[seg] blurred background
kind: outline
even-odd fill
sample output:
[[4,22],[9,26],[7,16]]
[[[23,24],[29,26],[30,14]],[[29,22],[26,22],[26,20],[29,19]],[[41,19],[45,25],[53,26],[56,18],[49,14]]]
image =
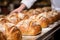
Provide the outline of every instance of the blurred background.
[[[21,0],[0,0],[0,14],[7,14],[16,8],[20,6],[21,2],[20,4]],[[37,0],[37,2],[35,2],[35,4],[30,8],[35,8],[39,7],[50,6],[51,2],[50,4],[50,0]]]

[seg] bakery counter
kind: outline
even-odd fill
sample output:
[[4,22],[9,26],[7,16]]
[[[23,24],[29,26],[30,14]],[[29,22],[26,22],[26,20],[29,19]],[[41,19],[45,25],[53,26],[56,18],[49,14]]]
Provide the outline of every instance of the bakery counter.
[[52,24],[47,28],[43,28],[42,31],[42,33],[36,36],[23,36],[23,40],[49,40],[49,39],[53,37],[51,36],[55,36],[53,34],[58,30],[60,29],[60,20]]

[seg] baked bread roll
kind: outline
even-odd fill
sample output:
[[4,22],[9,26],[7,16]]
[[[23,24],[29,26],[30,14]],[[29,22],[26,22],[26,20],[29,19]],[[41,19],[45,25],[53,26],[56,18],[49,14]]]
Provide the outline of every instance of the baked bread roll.
[[47,18],[43,17],[42,16],[39,20],[41,27],[44,28],[48,27],[49,23],[49,20]]
[[30,16],[37,15],[40,13],[39,11],[34,9],[30,9],[26,14],[27,15],[30,17]]
[[6,16],[2,15],[0,15],[0,23],[3,23],[7,21]]
[[27,10],[23,10],[22,13],[26,14],[28,11]]
[[36,8],[38,9],[32,9],[27,12],[32,13],[32,15],[37,15],[41,13],[42,12],[43,12],[41,8]]
[[49,19],[50,23],[53,23],[58,20],[58,13],[54,11],[50,11],[49,13],[48,11],[48,16],[51,16],[47,19]]
[[33,15],[33,12],[32,14],[33,11],[29,11],[25,14],[29,16],[29,17]]
[[55,15],[55,20],[56,22],[59,18],[58,15],[59,17],[59,13],[55,11],[54,10],[53,15]]
[[44,7],[41,9],[45,12],[46,10],[46,12],[51,11],[51,7]]
[[50,24],[56,21],[58,17],[58,13],[53,11],[48,11],[50,12],[44,12],[40,14],[36,17],[38,19],[42,17],[44,17],[49,20],[49,22]]
[[42,13],[43,12],[42,8],[37,8],[35,9],[38,13]]
[[7,16],[3,15],[0,15],[0,18],[5,18]]
[[30,17],[22,13],[14,13],[9,15],[8,14],[7,19],[12,23],[16,24],[20,21],[28,18]]
[[0,24],[5,24],[3,23],[10,22],[5,18],[0,18]]
[[6,40],[6,38],[4,34],[0,31],[0,40]]
[[36,17],[36,18],[40,24],[42,28],[44,28],[48,27],[49,23],[50,25],[47,14],[46,13],[42,13],[40,14]]
[[3,26],[3,24],[0,24],[0,40],[6,40],[5,29]]
[[54,13],[49,12],[51,13],[47,12],[44,12],[42,16],[43,17],[44,17],[48,20],[50,24],[56,21],[56,19],[55,15],[52,14]]
[[20,31],[17,27],[13,26],[9,27],[7,24],[3,24],[5,25],[5,31],[7,39],[8,40],[22,40],[22,36]]
[[31,9],[27,12],[31,13],[35,10],[33,9]]
[[22,25],[21,23],[19,27],[18,25],[18,27],[20,30],[22,34],[22,35],[29,36],[34,36],[40,33],[41,33],[41,26],[36,24],[35,23],[35,22],[27,20],[26,19],[23,23],[22,21]]
[[60,20],[60,13],[58,13],[58,20]]
[[16,24],[18,22],[18,18],[17,13],[15,13],[7,15],[7,20],[9,20],[9,22]]
[[26,14],[22,13],[18,13],[18,19],[23,20],[28,19],[30,17]]

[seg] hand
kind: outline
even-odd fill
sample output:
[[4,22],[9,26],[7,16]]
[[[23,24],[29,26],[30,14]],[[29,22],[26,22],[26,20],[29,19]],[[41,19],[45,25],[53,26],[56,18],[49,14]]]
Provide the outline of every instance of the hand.
[[15,12],[20,13],[21,12],[20,8],[18,8],[14,10],[10,13],[17,13]]
[[20,6],[16,9],[11,12],[11,13],[15,13],[15,12],[19,13],[25,9],[26,8],[25,4],[21,4],[21,6]]

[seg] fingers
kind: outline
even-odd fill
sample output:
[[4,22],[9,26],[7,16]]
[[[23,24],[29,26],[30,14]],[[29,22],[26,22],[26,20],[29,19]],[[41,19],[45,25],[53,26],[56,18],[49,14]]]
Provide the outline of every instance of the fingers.
[[14,11],[10,12],[10,14],[15,13],[18,11],[16,10],[12,10]]
[[18,8],[14,10],[10,13],[20,13],[22,11]]

